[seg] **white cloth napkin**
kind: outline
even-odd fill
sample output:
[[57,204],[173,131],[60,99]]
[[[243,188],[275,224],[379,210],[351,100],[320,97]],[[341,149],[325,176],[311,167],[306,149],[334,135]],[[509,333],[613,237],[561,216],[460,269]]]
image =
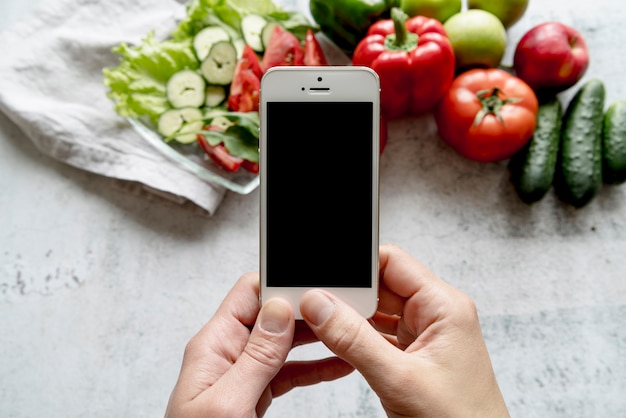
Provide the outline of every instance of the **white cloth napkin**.
[[55,159],[94,173],[139,184],[144,188],[182,204],[191,201],[211,215],[215,213],[226,191],[222,186],[206,182],[180,166],[154,148],[135,132],[126,120],[114,113],[112,103],[106,96],[102,73],[104,67],[118,65],[119,56],[111,52],[111,48],[123,42],[136,43],[153,29],[159,39],[166,37],[185,14],[185,4],[174,0],[43,0],[41,6],[26,19],[14,25],[0,35],[0,110],[19,126],[41,151]]

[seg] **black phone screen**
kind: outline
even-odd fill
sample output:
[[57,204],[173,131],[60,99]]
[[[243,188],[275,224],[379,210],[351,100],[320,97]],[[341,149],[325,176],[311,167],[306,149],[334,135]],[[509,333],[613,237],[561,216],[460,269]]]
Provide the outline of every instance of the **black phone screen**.
[[266,266],[268,287],[372,287],[373,203],[373,173],[374,154],[372,145],[374,108],[372,102],[267,102],[266,158]]

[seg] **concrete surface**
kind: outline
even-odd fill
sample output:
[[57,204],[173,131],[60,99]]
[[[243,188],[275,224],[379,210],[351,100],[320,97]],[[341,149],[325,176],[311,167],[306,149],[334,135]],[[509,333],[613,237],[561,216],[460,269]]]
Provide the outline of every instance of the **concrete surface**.
[[[137,195],[131,186],[80,171],[42,156],[6,116],[0,114],[0,348],[0,417],[161,417],[178,373],[185,343],[211,315],[240,273],[258,268],[258,190],[246,196],[229,193],[215,216],[210,218],[153,196]],[[578,211],[562,203],[551,193],[531,207],[520,202],[510,184],[505,163],[481,164],[461,159],[438,140],[431,115],[391,122],[389,143],[381,162],[381,240],[403,246],[446,280],[470,294],[477,303],[485,335],[504,395],[513,417],[626,417],[626,186],[604,187],[591,204]],[[626,3],[619,0],[532,0],[524,18],[509,30],[509,49],[504,61],[512,59],[512,48],[527,29],[543,21],[557,20],[581,30],[591,50],[591,64],[584,78],[599,77],[607,87],[606,103],[626,98]],[[384,417],[377,398],[356,372],[340,381],[297,389],[275,400],[267,417]],[[0,30],[28,16],[39,0],[0,3]],[[314,358],[328,352],[316,345],[295,350],[291,358]],[[573,93],[569,91],[561,96],[566,103]]]

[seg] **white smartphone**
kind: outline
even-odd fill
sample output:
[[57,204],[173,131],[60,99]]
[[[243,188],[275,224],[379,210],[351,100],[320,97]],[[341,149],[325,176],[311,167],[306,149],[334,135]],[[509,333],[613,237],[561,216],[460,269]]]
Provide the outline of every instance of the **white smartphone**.
[[278,66],[267,71],[261,80],[260,106],[260,252],[261,302],[275,296],[283,297],[290,302],[298,319],[302,318],[299,309],[301,295],[310,288],[323,288],[335,294],[348,303],[364,317],[369,318],[376,312],[378,300],[379,190],[380,85],[378,75],[366,66]]

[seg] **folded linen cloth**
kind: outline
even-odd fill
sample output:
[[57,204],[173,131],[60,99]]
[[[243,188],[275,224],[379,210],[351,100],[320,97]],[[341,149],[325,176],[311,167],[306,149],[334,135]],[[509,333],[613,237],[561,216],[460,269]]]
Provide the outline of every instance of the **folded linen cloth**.
[[212,216],[225,196],[226,188],[201,179],[164,155],[139,135],[129,123],[114,112],[112,102],[108,99],[103,81],[102,68],[119,64],[119,56],[111,52],[111,48],[123,42],[131,44],[138,43],[151,30],[159,40],[165,38],[185,14],[185,2],[173,0],[44,0],[41,5],[27,18],[0,34],[0,108],[33,142],[41,151],[55,159],[97,174],[142,185],[144,189],[182,204],[191,201]]

